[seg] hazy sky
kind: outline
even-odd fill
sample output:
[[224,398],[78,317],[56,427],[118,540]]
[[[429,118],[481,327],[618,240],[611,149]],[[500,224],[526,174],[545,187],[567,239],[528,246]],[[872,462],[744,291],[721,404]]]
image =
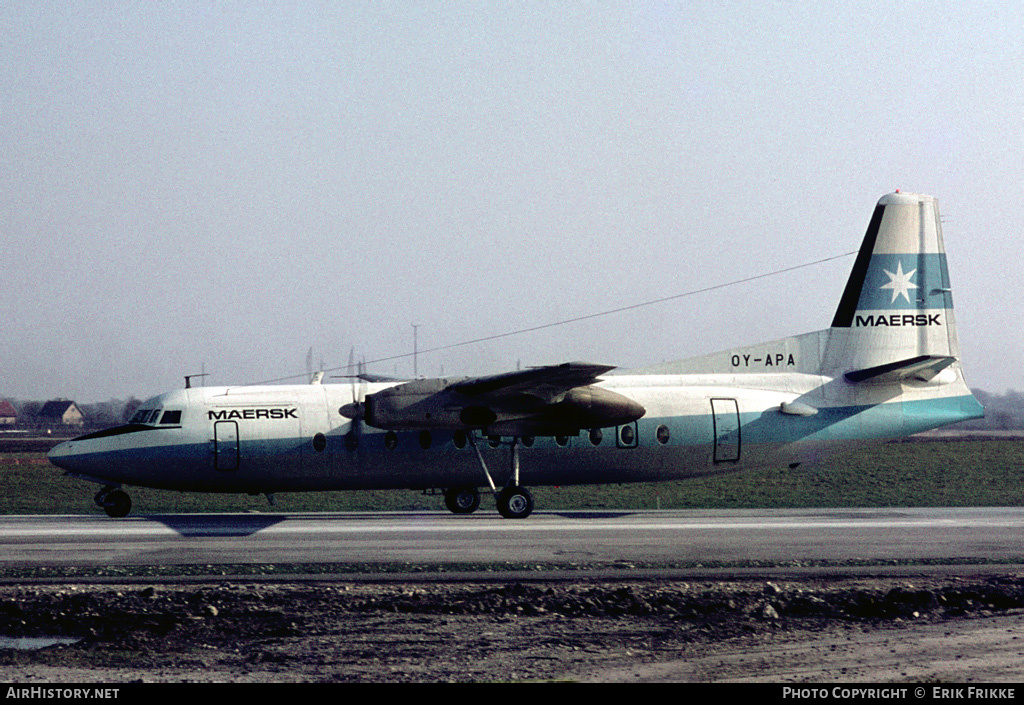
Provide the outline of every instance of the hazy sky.
[[[345,366],[351,349],[371,360],[411,352],[415,323],[422,350],[677,294],[856,250],[878,197],[899,188],[939,198],[968,382],[992,392],[1024,387],[1019,316],[1024,260],[1019,254],[1024,212],[1024,14],[1019,3],[965,2],[354,2],[14,2],[0,5],[0,275],[0,395],[24,399],[144,397],[181,386],[183,375],[207,371],[209,384],[251,383],[305,372],[310,347],[316,368]],[[828,327],[852,262],[850,257],[768,279],[558,328],[419,356],[420,374],[476,374],[577,359],[631,368]],[[372,372],[411,374],[410,357],[369,366]]]

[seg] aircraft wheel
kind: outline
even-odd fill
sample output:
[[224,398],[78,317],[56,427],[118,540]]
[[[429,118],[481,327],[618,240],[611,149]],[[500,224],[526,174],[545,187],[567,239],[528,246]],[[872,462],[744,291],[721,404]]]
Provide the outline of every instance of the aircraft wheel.
[[445,491],[445,503],[447,508],[454,514],[469,514],[477,510],[480,504],[481,499],[477,488],[473,487],[463,487],[459,488],[451,488]]
[[108,516],[114,518],[119,518],[127,516],[131,509],[131,500],[128,494],[120,490],[114,490],[107,493],[103,499],[102,506]]
[[532,513],[534,505],[532,496],[526,488],[518,486],[510,486],[501,491],[497,499],[498,512],[505,518],[526,518]]

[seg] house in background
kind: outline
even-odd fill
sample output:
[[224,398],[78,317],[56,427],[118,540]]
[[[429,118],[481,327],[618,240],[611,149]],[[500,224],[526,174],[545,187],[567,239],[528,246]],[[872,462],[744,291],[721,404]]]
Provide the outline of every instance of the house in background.
[[61,424],[75,426],[80,426],[84,425],[84,416],[73,401],[65,400],[47,401],[40,410],[37,416],[39,423]]
[[0,401],[0,426],[9,425],[14,425],[17,421],[17,411],[9,401],[3,400],[5,401]]

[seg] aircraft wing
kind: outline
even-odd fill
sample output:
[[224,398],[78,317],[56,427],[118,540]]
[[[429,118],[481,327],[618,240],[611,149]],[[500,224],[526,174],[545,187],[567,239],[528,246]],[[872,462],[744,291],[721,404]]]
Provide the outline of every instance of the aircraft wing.
[[450,385],[449,389],[470,397],[498,397],[515,394],[527,394],[547,400],[551,400],[574,388],[591,384],[597,381],[600,375],[613,369],[614,366],[592,364],[581,362],[568,362],[557,365],[536,367],[490,376],[471,378]]
[[368,424],[384,429],[442,429],[459,430],[480,429],[496,435],[559,435],[575,433],[584,428],[613,426],[634,420],[646,413],[642,406],[622,395],[593,385],[601,375],[615,367],[581,362],[570,362],[557,365],[537,367],[489,376],[453,379],[438,378],[414,380],[367,396],[365,418]]

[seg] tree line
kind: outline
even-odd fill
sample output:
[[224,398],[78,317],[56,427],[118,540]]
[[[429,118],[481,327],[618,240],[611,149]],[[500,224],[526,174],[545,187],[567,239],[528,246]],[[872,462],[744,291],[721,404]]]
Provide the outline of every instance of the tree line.
[[[134,397],[126,399],[111,399],[107,401],[88,404],[75,402],[83,416],[85,427],[92,428],[105,428],[126,423],[135,413],[143,401]],[[0,400],[9,401],[18,413],[16,427],[33,427],[46,424],[51,426],[54,420],[40,418],[39,413],[47,401],[23,401],[1,396]]]
[[977,430],[1013,430],[1024,429],[1024,393],[1014,390],[1009,390],[1003,394],[993,394],[980,389],[973,389],[972,392],[985,409],[985,418],[968,421],[957,424],[957,428]]

